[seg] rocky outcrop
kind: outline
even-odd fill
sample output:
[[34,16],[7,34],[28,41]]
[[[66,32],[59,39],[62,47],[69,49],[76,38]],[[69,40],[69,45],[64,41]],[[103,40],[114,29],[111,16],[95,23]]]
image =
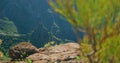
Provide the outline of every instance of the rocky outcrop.
[[76,43],[66,43],[68,44],[64,44],[53,46],[46,48],[40,48],[38,53],[36,53],[27,57],[26,59],[30,59],[34,62],[32,63],[84,63],[82,62],[81,61],[76,59],[77,55],[78,57],[80,53],[79,50],[79,45]]
[[[78,61],[78,56],[80,56],[79,48],[79,44],[75,43],[69,43],[57,45],[48,47],[41,48],[37,49],[36,47],[31,44],[27,42],[23,42],[15,46],[13,46],[10,50],[10,57],[14,59],[22,58],[20,57],[21,51],[23,51],[21,52],[26,51],[28,53],[31,53],[32,52],[31,56],[30,54],[28,55],[29,56],[25,58],[25,61],[19,61],[19,63],[28,63],[28,59],[29,60],[33,63],[87,63],[83,61],[85,60],[80,59],[82,60],[79,59]],[[12,62],[14,63],[14,61]]]
[[38,49],[30,43],[28,42],[22,42],[10,48],[9,52],[9,56],[13,59],[11,60],[17,60],[15,59],[19,60],[17,59],[23,59],[30,55],[34,53],[37,53],[38,51]]

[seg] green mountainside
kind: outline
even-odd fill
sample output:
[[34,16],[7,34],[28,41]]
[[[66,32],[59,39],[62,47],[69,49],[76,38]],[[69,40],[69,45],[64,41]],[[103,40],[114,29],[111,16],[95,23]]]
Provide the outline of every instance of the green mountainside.
[[0,19],[0,34],[4,35],[8,35],[17,34],[18,32],[16,27],[14,23],[12,22],[14,21],[11,21],[7,18],[3,18],[5,19]]
[[[75,40],[74,35],[74,34],[71,27],[63,17],[59,18],[59,15],[53,11],[49,5],[47,0],[0,0],[0,39],[4,40],[3,41],[2,46],[6,49],[7,49],[11,46],[19,42],[25,42],[29,41],[34,45],[38,47],[40,47],[44,46],[47,42],[56,40],[57,43],[60,38],[62,40],[68,39],[69,40]],[[58,27],[59,25],[59,28],[57,28],[53,25],[54,23],[55,22]],[[8,18],[3,18],[6,17]]]

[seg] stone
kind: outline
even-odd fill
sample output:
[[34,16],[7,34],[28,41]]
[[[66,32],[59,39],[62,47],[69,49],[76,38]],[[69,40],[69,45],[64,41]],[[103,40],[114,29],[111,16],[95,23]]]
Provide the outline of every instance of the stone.
[[27,57],[26,59],[30,59],[34,62],[32,63],[84,63],[79,60],[76,60],[76,57],[80,55],[79,46],[79,44],[75,43],[65,43],[67,44],[63,44],[47,47],[49,48],[40,48],[38,53],[33,54]]
[[15,59],[19,60],[23,59],[30,55],[38,52],[38,49],[30,43],[28,42],[22,42],[10,48],[9,52],[9,56],[13,59],[11,60],[17,60]]

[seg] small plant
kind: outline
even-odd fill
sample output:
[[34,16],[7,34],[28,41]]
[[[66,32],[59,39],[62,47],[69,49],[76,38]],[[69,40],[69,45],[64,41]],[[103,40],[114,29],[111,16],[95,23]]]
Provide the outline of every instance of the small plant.
[[45,47],[46,48],[47,48],[55,44],[55,42],[53,41],[49,42],[43,46]]
[[15,63],[18,63],[18,61],[15,61]]
[[29,59],[28,58],[27,63],[33,63],[31,59]]
[[76,56],[75,58],[76,60],[80,60],[81,59],[80,56]]
[[20,58],[21,56],[20,60],[24,61],[25,57],[29,56],[28,55],[26,52],[22,51],[19,53],[21,53]]

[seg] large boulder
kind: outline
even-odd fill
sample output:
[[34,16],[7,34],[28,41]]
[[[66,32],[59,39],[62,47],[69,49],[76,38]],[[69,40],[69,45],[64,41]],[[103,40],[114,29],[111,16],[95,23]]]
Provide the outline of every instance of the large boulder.
[[75,43],[66,43],[68,44],[64,44],[53,46],[46,48],[40,48],[38,53],[36,53],[27,57],[26,59],[30,59],[34,62],[32,63],[84,63],[79,60],[76,60],[76,56],[77,58],[80,54],[79,49],[79,44]]
[[25,58],[30,55],[35,53],[38,52],[38,49],[30,43],[28,42],[22,42],[10,48],[9,52],[9,56],[13,59],[11,60],[16,60],[20,59],[20,60]]

